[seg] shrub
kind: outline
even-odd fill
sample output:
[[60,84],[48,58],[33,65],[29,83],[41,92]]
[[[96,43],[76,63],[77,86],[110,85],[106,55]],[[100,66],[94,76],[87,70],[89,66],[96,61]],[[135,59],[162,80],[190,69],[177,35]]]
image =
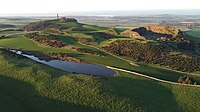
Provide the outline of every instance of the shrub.
[[178,80],[177,82],[179,83],[186,84],[192,84],[197,85],[197,82],[193,81],[195,80],[193,79],[188,76],[181,76]]

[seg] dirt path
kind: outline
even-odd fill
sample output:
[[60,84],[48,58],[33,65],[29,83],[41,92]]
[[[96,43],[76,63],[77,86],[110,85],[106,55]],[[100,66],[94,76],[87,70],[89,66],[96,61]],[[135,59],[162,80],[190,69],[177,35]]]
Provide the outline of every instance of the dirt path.
[[173,82],[160,79],[149,76],[139,73],[135,72],[122,69],[109,66],[106,66],[106,67],[111,69],[120,71],[133,74],[139,76],[147,78],[153,80],[158,81],[163,83],[167,83],[170,84],[183,86],[194,87],[199,87],[200,89],[200,85],[194,85],[184,84]]

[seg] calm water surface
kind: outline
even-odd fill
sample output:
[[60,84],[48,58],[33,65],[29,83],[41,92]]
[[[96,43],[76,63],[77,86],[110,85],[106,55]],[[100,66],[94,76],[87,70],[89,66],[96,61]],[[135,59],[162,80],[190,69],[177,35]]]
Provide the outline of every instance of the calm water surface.
[[91,75],[96,75],[105,76],[114,75],[117,73],[111,69],[107,68],[106,67],[94,64],[77,63],[73,62],[64,61],[58,60],[54,60],[48,61],[42,60],[37,57],[33,55],[30,55],[26,54],[19,50],[9,50],[16,53],[17,54],[24,56],[33,60],[40,63],[45,64],[58,69],[64,70],[64,71],[77,73]]

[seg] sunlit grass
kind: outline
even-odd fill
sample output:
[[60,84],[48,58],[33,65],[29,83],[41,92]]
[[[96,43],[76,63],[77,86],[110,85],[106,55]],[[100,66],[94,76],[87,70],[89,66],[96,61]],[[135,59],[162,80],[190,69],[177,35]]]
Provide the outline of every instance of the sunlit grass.
[[4,110],[9,111],[19,110],[21,112],[26,112],[24,111],[33,112],[33,111],[40,112],[64,112],[69,111],[73,112],[75,111],[79,112],[88,111],[101,111],[124,112],[132,111],[137,112],[142,112],[140,111],[149,112],[191,112],[196,112],[200,109],[199,105],[200,101],[200,88],[193,87],[177,86],[161,83],[127,73],[119,72],[120,76],[110,77],[104,78],[79,74],[73,74],[58,70],[48,66],[37,63],[28,59],[18,59],[3,55],[4,54],[0,53],[0,94],[2,95],[0,98],[0,110],[3,112]]

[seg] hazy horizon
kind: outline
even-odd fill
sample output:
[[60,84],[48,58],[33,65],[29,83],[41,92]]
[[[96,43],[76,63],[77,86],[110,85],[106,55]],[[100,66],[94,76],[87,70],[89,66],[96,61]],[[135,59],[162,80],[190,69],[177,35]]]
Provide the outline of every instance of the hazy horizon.
[[61,16],[140,16],[157,15],[200,15],[200,9],[167,9],[163,10],[119,10],[111,11],[113,10],[105,11],[81,11],[63,12],[59,13],[60,12],[41,13],[26,13],[10,14],[0,14],[0,16],[4,17],[9,16],[41,16],[55,16],[57,13]]
[[[38,15],[47,14],[51,15],[57,13],[61,14],[74,15],[88,15],[86,14],[93,15],[101,14],[106,15],[131,15],[130,13],[138,14],[142,14],[146,15],[151,14],[185,14],[200,14],[200,6],[199,8],[200,1],[194,0],[189,0],[191,1],[185,0],[169,0],[165,1],[155,0],[145,1],[147,0],[118,0],[120,1],[112,0],[58,0],[54,1],[36,0],[19,0],[15,1],[11,0],[7,0],[5,1],[1,1],[0,14],[0,16],[11,15],[21,16],[24,15]],[[181,10],[185,10],[187,12],[179,11]],[[195,12],[194,11],[194,10],[199,10]],[[193,10],[191,11],[188,10]],[[118,14],[115,13],[120,13]]]

